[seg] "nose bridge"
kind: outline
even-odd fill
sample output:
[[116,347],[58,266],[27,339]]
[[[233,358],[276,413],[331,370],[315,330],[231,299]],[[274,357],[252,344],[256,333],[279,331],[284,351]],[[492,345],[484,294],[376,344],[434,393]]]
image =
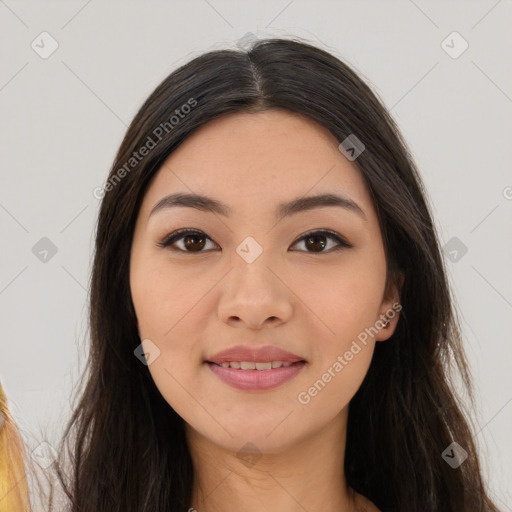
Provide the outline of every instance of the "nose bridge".
[[259,325],[269,318],[285,321],[292,313],[292,293],[279,276],[279,272],[274,260],[275,256],[271,250],[266,250],[253,236],[248,236],[237,246],[231,260],[232,268],[228,277],[228,285],[223,291],[219,306],[219,316],[226,322],[233,318],[237,318],[249,324]]
[[232,262],[234,267],[233,271],[240,287],[249,285],[252,288],[255,284],[257,289],[263,282],[267,288],[270,280],[275,279],[275,275],[270,270],[275,262],[275,257],[270,248],[264,246],[257,241],[255,237],[249,235],[241,241],[239,245],[235,248],[235,254],[233,255]]

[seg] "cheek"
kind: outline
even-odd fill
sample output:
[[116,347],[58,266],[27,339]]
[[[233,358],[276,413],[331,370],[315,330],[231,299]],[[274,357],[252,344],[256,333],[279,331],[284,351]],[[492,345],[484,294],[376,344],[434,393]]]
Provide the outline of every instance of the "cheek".
[[335,353],[347,351],[353,339],[375,324],[379,314],[385,282],[385,267],[380,260],[374,258],[371,253],[364,254],[356,253],[340,265],[333,265],[317,270],[306,269],[301,275],[301,281],[296,283],[294,290],[304,304],[304,315],[310,318],[310,330],[316,329],[320,334],[317,339],[321,351],[331,357]]
[[309,332],[316,332],[312,346],[314,352],[311,378],[301,389],[299,401],[308,410],[326,422],[348,404],[364,380],[371,362],[375,345],[375,331],[371,330],[377,319],[385,282],[385,267],[375,254],[356,254],[343,265],[329,268],[328,276],[317,273],[315,282],[312,271],[303,275],[310,276],[302,283],[300,290],[304,301],[315,314],[306,314],[310,319]]
[[[153,348],[158,354],[147,367],[151,376],[164,399],[181,415],[186,417],[193,406],[192,399],[201,400],[201,394],[205,391],[197,384],[198,371],[201,371],[203,356],[201,352],[200,333],[207,332],[205,327],[207,319],[204,310],[208,298],[207,293],[216,282],[211,279],[198,277],[197,270],[174,267],[172,269],[158,261],[154,261],[148,256],[133,261],[130,279],[132,298],[139,325],[139,332],[141,340],[149,339],[157,348]],[[144,265],[138,265],[139,261],[143,261]]]
[[193,315],[202,308],[202,302],[207,294],[216,281],[207,277],[202,278],[196,270],[176,265],[172,267],[158,262],[151,264],[149,257],[143,266],[133,266],[130,281],[132,297],[139,325],[141,336],[152,337],[163,343],[173,344],[177,333],[180,332],[180,339],[192,339],[193,332],[187,332],[193,325],[196,336],[201,326],[193,323],[204,319],[204,315],[198,318]]

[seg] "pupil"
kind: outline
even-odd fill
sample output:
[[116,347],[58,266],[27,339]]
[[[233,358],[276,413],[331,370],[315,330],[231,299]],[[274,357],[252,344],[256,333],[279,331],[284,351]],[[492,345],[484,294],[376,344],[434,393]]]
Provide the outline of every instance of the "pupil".
[[308,249],[312,247],[310,246],[312,245],[314,249],[316,247],[313,241],[313,244],[309,244],[310,241],[314,240],[323,239],[320,243],[320,250],[318,251],[312,251],[315,252],[321,252],[322,249],[326,247],[325,239],[325,235],[311,235],[306,238],[306,245]]
[[201,236],[196,234],[190,234],[185,236],[185,245],[187,249],[192,248],[190,247],[194,248],[194,241],[190,244],[190,239],[194,240],[198,239],[203,241],[202,245],[201,243],[199,249],[200,251],[204,246],[204,237]]

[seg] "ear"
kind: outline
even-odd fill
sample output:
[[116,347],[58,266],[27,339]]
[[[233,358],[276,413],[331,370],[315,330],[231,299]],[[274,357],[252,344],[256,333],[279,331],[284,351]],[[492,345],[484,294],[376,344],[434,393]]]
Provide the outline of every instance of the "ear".
[[384,341],[389,339],[395,331],[399,318],[402,307],[400,300],[402,287],[405,279],[405,276],[400,272],[391,283],[390,282],[385,291],[384,296],[379,309],[380,313],[375,322],[375,327],[379,330],[375,337],[375,341]]

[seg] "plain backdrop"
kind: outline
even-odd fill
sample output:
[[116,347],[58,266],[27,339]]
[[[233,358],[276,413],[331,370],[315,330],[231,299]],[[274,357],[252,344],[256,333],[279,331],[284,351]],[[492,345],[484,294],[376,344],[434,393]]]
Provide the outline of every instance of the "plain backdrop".
[[475,437],[483,456],[483,468],[497,502],[504,511],[512,511],[512,439],[512,257],[512,4],[511,0],[435,1],[351,1],[287,0],[248,2],[224,0],[160,1],[43,1],[1,0],[0,5],[0,117],[1,163],[0,218],[2,249],[0,253],[0,310],[1,320],[0,377],[29,450],[39,447],[41,428],[55,444],[69,415],[72,393],[87,353],[87,298],[94,231],[99,204],[92,191],[103,184],[127,126],[145,98],[173,69],[207,50],[235,47],[241,37],[297,36],[336,54],[361,74],[391,112],[407,142],[427,187],[464,329],[465,345],[475,382],[478,401]]

